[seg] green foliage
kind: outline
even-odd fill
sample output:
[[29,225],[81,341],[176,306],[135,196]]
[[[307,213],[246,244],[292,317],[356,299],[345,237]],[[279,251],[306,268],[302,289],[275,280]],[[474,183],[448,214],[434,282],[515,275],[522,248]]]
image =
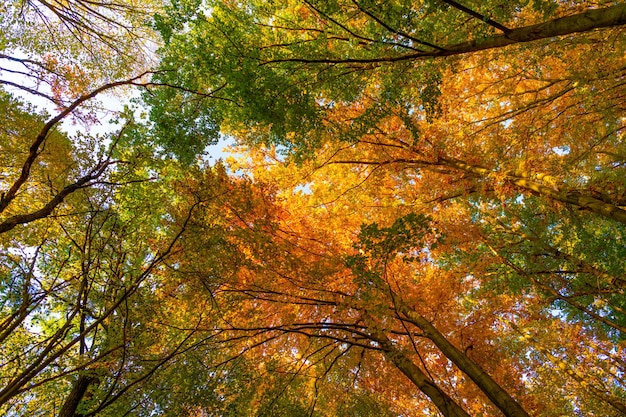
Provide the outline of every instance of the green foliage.
[[[371,98],[375,104],[354,122],[355,131],[338,132],[345,141],[373,127],[392,106],[399,105],[424,114],[429,121],[439,113],[438,97],[442,71],[448,64],[444,61],[374,63],[380,58],[384,59],[419,50],[415,38],[423,39],[426,43],[443,41],[447,43],[465,40],[478,27],[491,28],[480,23],[467,26],[464,31],[450,30],[466,18],[462,13],[440,2],[428,2],[422,10],[403,2],[363,2],[357,6],[342,2],[316,2],[294,9],[280,3],[255,2],[242,5],[220,2],[207,4],[194,12],[186,5],[175,5],[167,16],[158,17],[158,25],[167,43],[160,51],[162,56],[161,67],[165,72],[156,79],[202,95],[195,99],[186,93],[169,91],[146,97],[161,136],[160,144],[166,148],[178,147],[198,151],[211,139],[223,120],[228,120],[227,128],[235,130],[253,142],[279,145],[288,152],[301,156],[312,155],[320,144],[320,134],[333,127],[322,122],[335,104],[345,105]],[[498,8],[504,17],[515,13],[515,6]]]
[[165,5],[162,12],[154,14],[153,21],[154,27],[160,34],[166,45],[170,42],[173,34],[184,30],[185,24],[198,18],[201,13],[202,2],[199,0],[174,0]]
[[[402,217],[397,218],[391,226],[382,228],[376,223],[361,226],[358,242],[354,243],[354,249],[359,253],[346,257],[346,266],[351,269],[355,276],[355,280],[365,292],[360,294],[361,298],[373,303],[377,302],[371,297],[378,297],[378,295],[369,291],[385,287],[383,279],[387,263],[397,256],[405,262],[414,262],[420,259],[420,255],[425,251],[429,250],[428,244],[423,240],[429,230],[429,217],[420,214],[410,213]],[[437,246],[433,243],[429,247]]]
[[478,245],[473,253],[458,253],[457,265],[471,263],[480,258],[492,256],[495,248],[499,257],[495,258],[489,272],[492,277],[485,281],[477,293],[508,293],[520,298],[525,293],[537,291],[547,299],[546,311],[559,311],[564,319],[583,323],[618,340],[626,337],[622,332],[588,315],[582,308],[606,318],[610,322],[622,327],[626,325],[626,317],[623,313],[624,300],[623,293],[624,283],[621,279],[626,272],[623,260],[626,255],[624,242],[626,230],[621,224],[579,212],[557,213],[547,210],[542,201],[535,197],[526,197],[522,200],[511,201],[493,223],[484,223],[483,230],[487,245]]
[[372,258],[385,259],[394,254],[402,254],[404,260],[410,262],[416,259],[410,254],[417,249],[422,251],[423,239],[428,231],[430,218],[421,214],[410,213],[395,220],[393,224],[389,227],[382,228],[376,223],[361,226],[361,230],[359,236],[359,242],[354,246],[358,251],[369,254]]
[[197,157],[203,154],[207,146],[217,143],[220,136],[220,124],[221,118],[217,110],[206,105],[206,99],[194,94],[179,91],[175,89],[160,89],[144,95],[146,104],[151,105],[150,126],[149,133],[142,137],[142,141],[153,145],[158,154],[176,158],[181,162],[188,165],[194,162]]

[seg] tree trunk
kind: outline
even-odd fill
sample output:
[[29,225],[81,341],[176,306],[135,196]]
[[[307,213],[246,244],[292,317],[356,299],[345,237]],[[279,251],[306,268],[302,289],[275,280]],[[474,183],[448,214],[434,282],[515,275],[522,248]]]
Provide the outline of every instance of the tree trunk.
[[57,417],[79,417],[84,415],[76,412],[81,401],[84,397],[90,385],[96,382],[97,378],[80,374],[71,391],[67,397]]
[[618,26],[626,24],[626,3],[610,7],[588,10],[578,14],[559,18],[538,24],[512,29],[503,34],[480,40],[475,40],[455,45],[439,53],[438,55],[455,55],[483,50],[503,47],[511,44],[528,42],[543,39],[590,31],[595,29]]
[[523,408],[497,383],[481,368],[468,357],[445,338],[430,322],[403,303],[397,301],[398,309],[401,314],[405,316],[408,321],[415,325],[423,331],[425,336],[429,338],[441,351],[446,357],[450,360],[462,371],[473,380],[481,390],[502,412],[506,417],[529,417]]
[[383,332],[378,331],[374,336],[376,340],[380,343],[383,349],[385,357],[391,362],[417,386],[435,405],[444,416],[449,417],[470,417],[470,415],[466,412],[451,398],[444,392],[416,365],[403,353],[395,348],[391,342]]

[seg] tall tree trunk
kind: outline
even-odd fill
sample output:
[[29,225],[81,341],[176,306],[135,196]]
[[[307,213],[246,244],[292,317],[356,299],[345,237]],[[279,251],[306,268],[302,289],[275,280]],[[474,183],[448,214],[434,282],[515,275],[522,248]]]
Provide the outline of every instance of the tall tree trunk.
[[383,349],[385,357],[391,362],[421,390],[433,403],[445,417],[470,417],[470,415],[466,412],[451,398],[443,391],[416,365],[403,353],[395,348],[391,342],[383,332],[378,331],[373,335],[377,342],[379,342]]
[[96,382],[97,378],[90,376],[83,375],[81,374],[75,382],[71,391],[67,397],[57,417],[79,417],[84,415],[76,412],[81,401],[84,397],[90,385]]
[[530,417],[523,408],[496,382],[479,366],[475,363],[464,353],[447,340],[431,323],[408,306],[396,299],[398,310],[409,322],[420,328],[429,339],[440,349],[442,353],[462,371],[473,380],[481,390],[502,412],[506,417]]
[[521,43],[590,31],[595,29],[618,26],[626,24],[626,3],[609,7],[589,10],[578,14],[563,17],[537,24],[508,30],[505,34],[495,36],[480,40],[475,40],[455,45],[439,53],[439,55],[454,55],[501,47],[517,43]]

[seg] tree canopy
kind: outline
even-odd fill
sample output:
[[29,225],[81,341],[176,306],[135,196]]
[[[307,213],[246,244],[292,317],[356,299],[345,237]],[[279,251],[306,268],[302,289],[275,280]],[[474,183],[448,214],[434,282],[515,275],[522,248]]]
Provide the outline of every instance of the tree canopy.
[[[0,293],[0,409],[1,415],[116,416],[607,416],[626,415],[626,82],[626,3],[615,1],[288,0],[111,2],[19,0],[0,6]],[[97,101],[110,92],[127,98],[126,107],[113,115],[103,113]],[[212,145],[226,139],[233,143],[225,160],[212,161]],[[52,104],[47,113],[27,101],[36,96]],[[89,125],[109,123],[108,134],[94,134]]]

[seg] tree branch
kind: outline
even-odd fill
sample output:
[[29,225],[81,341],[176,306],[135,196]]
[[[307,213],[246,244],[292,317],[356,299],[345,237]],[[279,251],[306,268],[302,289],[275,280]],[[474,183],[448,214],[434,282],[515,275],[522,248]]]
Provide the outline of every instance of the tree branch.
[[485,39],[474,40],[447,46],[442,46],[440,50],[425,52],[421,52],[392,56],[368,58],[285,58],[265,61],[261,65],[284,62],[296,62],[312,64],[365,64],[388,63],[459,55],[508,46],[509,45],[528,42],[589,31],[596,29],[620,26],[626,24],[626,3],[605,8],[589,10],[575,15],[559,18],[533,25],[508,30],[505,34],[493,36]]

